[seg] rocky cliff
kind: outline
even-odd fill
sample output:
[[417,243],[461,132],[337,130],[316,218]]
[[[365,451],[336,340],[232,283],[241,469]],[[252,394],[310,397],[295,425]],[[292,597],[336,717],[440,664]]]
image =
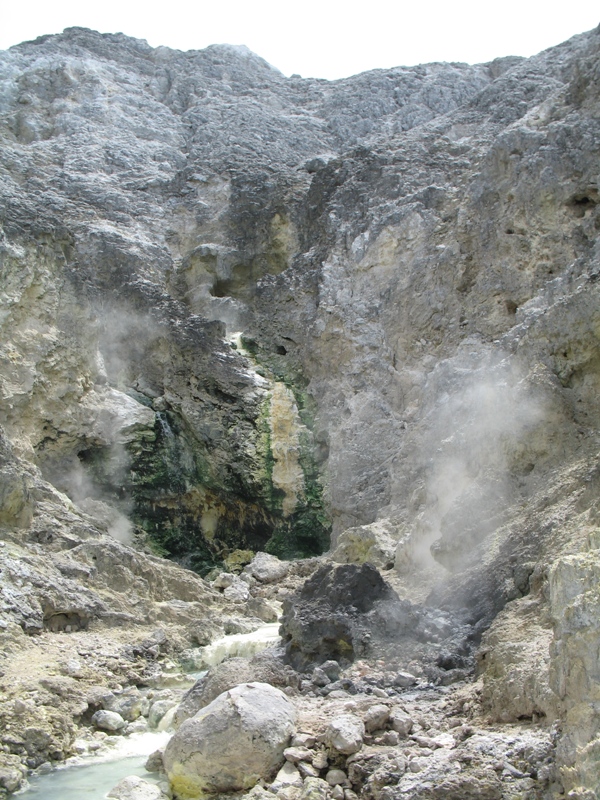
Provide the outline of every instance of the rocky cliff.
[[600,28],[530,59],[504,58],[485,65],[439,64],[378,70],[335,82],[287,78],[245,48],[218,46],[184,54],[130,38],[74,28],[0,52],[0,486],[2,538],[2,636],[17,649],[31,633],[78,632],[90,626],[147,626],[168,617],[183,632],[198,612],[185,603],[223,603],[200,578],[157,557],[165,555],[203,574],[238,549],[265,550],[286,558],[307,557],[333,547],[340,560],[370,560],[375,545],[384,569],[395,565],[398,592],[453,615],[470,628],[482,683],[482,707],[492,720],[509,724],[522,717],[563,725],[557,756],[563,788],[580,798],[600,784],[598,686],[599,467],[600,309]]

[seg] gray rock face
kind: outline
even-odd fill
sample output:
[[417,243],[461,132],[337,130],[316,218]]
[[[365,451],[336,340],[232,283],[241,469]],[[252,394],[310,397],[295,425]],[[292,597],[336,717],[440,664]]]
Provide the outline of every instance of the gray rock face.
[[295,709],[283,693],[267,684],[247,683],[225,692],[193,717],[185,721],[168,743],[162,758],[175,796],[190,797],[248,789],[254,786],[258,780],[273,777],[284,762],[283,753],[294,731],[296,715]]
[[334,568],[326,564],[310,578],[296,595],[285,599],[282,620],[282,637],[286,645],[287,658],[297,669],[310,664],[319,664],[328,659],[352,659],[355,654],[365,652],[370,633],[364,615],[373,610],[381,601],[395,597],[395,593],[372,566],[366,564],[359,568],[354,565],[345,565]]
[[[2,623],[30,634],[178,619],[192,624],[216,596],[186,571],[130,549],[144,537],[187,566],[203,572],[238,547],[293,557],[321,552],[331,540],[346,550],[345,530],[369,529],[343,558],[391,564],[391,544],[357,553],[378,527],[395,540],[399,577],[433,610],[419,615],[422,637],[441,645],[457,618],[469,625],[474,643],[491,624],[480,665],[490,709],[514,715],[522,703],[508,697],[516,686],[531,715],[566,707],[575,723],[560,749],[566,792],[593,784],[592,750],[599,725],[584,676],[575,680],[571,663],[580,658],[591,683],[598,633],[579,606],[594,606],[585,589],[564,600],[546,590],[581,581],[564,573],[566,553],[580,557],[585,574],[589,533],[597,524],[598,353],[600,249],[598,29],[528,59],[502,59],[486,65],[437,64],[375,71],[336,82],[286,78],[249,51],[222,45],[191,53],[151,48],[142,41],[75,28],[0,52],[0,527],[11,547],[2,553]],[[439,649],[436,679],[465,667],[458,645]],[[522,669],[512,685],[505,642],[518,640]],[[368,624],[387,634],[403,620],[391,615]],[[499,781],[486,778],[492,797]]]

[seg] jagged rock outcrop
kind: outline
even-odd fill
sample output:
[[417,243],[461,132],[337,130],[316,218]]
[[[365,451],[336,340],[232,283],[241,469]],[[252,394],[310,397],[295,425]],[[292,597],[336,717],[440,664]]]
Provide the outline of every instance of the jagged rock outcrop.
[[[526,60],[507,58],[485,65],[439,64],[375,71],[336,82],[287,78],[246,49],[220,45],[184,54],[125,37],[75,28],[0,52],[0,518],[3,567],[0,635],[14,648],[30,648],[26,637],[113,630],[170,624],[180,647],[201,615],[209,635],[225,600],[190,573],[147,552],[149,547],[203,573],[238,548],[269,551],[285,558],[316,554],[374,525],[395,539],[398,592],[467,627],[475,645],[487,629],[479,658],[485,708],[495,720],[510,721],[520,715],[563,720],[563,737],[557,751],[566,790],[585,792],[595,779],[598,726],[590,654],[596,646],[591,583],[598,512],[600,198],[598,185],[599,29]],[[5,780],[14,785],[14,756],[35,762],[50,752],[11,735]],[[52,725],[52,753],[67,754],[72,733]],[[456,662],[454,651],[440,655],[440,670]],[[390,544],[386,541],[381,567],[389,567]]]

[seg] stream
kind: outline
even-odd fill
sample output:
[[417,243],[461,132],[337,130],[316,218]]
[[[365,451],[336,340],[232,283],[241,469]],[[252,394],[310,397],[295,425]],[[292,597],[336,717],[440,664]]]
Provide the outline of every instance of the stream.
[[29,788],[17,795],[21,800],[103,800],[108,792],[121,780],[130,775],[137,775],[152,783],[158,783],[161,776],[146,771],[144,765],[149,755],[157,749],[165,746],[170,736],[168,732],[151,732],[153,733],[135,734],[129,738],[124,738],[110,751],[99,755],[78,759],[75,763],[67,764],[42,775],[32,775],[29,779]]
[[[165,746],[172,732],[161,730],[156,731],[134,734],[129,737],[115,737],[114,746],[96,755],[73,759],[69,762],[44,774],[30,775],[28,788],[18,793],[19,800],[105,800],[107,793],[122,779],[131,775],[136,775],[156,784],[165,776],[147,772],[144,766],[149,755],[156,750]],[[197,665],[203,667],[202,671],[187,673],[194,680],[205,674],[206,669],[216,665],[227,658],[243,656],[249,658],[264,649],[278,643],[279,622],[264,625],[252,633],[225,636],[209,645],[198,650]],[[165,721],[172,719],[174,710],[166,715]]]

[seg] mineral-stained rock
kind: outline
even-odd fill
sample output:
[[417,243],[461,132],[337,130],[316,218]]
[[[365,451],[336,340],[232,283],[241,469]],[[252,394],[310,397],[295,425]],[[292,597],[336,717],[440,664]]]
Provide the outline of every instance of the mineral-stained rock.
[[303,788],[301,796],[301,800],[328,800],[331,790],[331,788],[327,782],[321,778],[309,777],[304,782]]
[[235,577],[236,577],[234,573],[221,572],[217,576],[212,582],[212,586],[217,589],[225,589],[231,586],[235,581]]
[[378,521],[368,525],[349,528],[342,532],[337,539],[337,543],[331,554],[332,559],[339,563],[347,563],[362,564],[368,562],[381,569],[389,569],[394,566],[398,535],[396,529],[387,521]]
[[[451,775],[432,786],[430,781],[425,781],[415,787],[414,791],[406,791],[405,796],[411,800],[462,800],[499,800],[503,799],[502,783],[496,774],[490,769],[484,770],[478,769],[467,775]],[[409,767],[415,764],[415,772],[421,772],[416,767],[422,763],[425,769],[427,759],[419,758],[411,760]]]
[[183,800],[200,796],[204,794],[244,790],[253,787],[258,780],[272,778],[284,761],[283,753],[294,731],[296,716],[295,709],[281,691],[266,684],[247,683],[225,692],[190,719],[186,720],[170,740],[165,750],[163,760],[174,794]]

